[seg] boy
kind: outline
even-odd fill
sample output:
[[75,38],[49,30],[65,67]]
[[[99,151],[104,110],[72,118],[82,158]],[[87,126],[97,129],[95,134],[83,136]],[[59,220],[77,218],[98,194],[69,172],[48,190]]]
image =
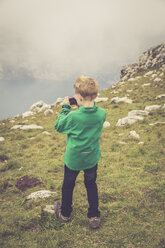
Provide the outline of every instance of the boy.
[[64,174],[64,179],[62,189],[62,202],[61,206],[58,200],[55,204],[55,213],[58,219],[62,222],[69,222],[72,210],[72,199],[76,178],[80,171],[84,170],[84,182],[87,192],[88,201],[89,205],[87,217],[89,218],[89,223],[92,228],[98,228],[100,224],[100,213],[98,209],[98,192],[96,182],[98,161],[101,155],[99,142],[99,138],[103,130],[103,124],[106,118],[106,114],[105,110],[97,106],[94,100],[98,93],[98,83],[90,77],[80,76],[76,81],[74,85],[75,93],[75,98],[79,107],[77,111],[71,111],[71,108],[69,104],[69,97],[65,98],[63,103],[62,110],[58,117],[54,128],[59,132],[67,135],[67,143],[64,160],[65,161]]

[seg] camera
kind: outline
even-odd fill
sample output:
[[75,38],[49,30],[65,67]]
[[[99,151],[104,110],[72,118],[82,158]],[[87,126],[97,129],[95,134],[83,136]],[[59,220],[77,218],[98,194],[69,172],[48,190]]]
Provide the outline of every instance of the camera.
[[69,98],[69,101],[70,105],[78,105],[76,99],[74,97],[70,97],[72,98]]

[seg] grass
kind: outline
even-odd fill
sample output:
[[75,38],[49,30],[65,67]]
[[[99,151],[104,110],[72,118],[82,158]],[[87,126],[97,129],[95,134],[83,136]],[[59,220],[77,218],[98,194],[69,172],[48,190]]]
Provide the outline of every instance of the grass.
[[[53,204],[54,200],[61,197],[61,189],[63,178],[64,155],[66,140],[66,136],[58,133],[53,130],[57,115],[46,117],[41,113],[24,119],[20,117],[14,118],[15,123],[11,123],[9,118],[0,122],[0,135],[6,139],[0,143],[0,237],[0,247],[7,248],[14,248],[23,247],[27,248],[50,247],[72,247],[89,248],[93,247],[122,248],[156,248],[165,247],[165,226],[164,222],[165,200],[165,139],[164,124],[149,126],[150,123],[165,121],[165,109],[160,109],[145,117],[143,122],[137,123],[130,126],[116,127],[117,119],[127,116],[128,112],[135,109],[140,109],[144,110],[145,106],[156,104],[163,105],[164,99],[155,100],[155,96],[163,94],[165,87],[165,77],[162,77],[163,81],[156,88],[150,77],[146,78],[140,73],[141,78],[131,82],[127,81],[124,85],[116,85],[116,90],[122,89],[118,94],[113,94],[112,87],[100,91],[100,96],[110,98],[107,102],[98,103],[99,106],[105,108],[107,115],[107,121],[111,122],[111,127],[104,130],[100,141],[102,156],[99,162],[97,182],[99,191],[99,200],[101,215],[101,228],[97,230],[91,230],[88,225],[87,212],[88,204],[83,179],[83,171],[78,176],[74,192],[72,222],[65,224],[61,224],[51,215],[42,211],[47,204]],[[25,175],[38,178],[44,185],[31,188],[24,192],[20,191],[16,186],[17,180]],[[35,200],[25,200],[29,194],[40,189],[46,189],[58,192],[55,197]],[[44,130],[11,130],[12,125],[21,124],[27,119],[27,124],[35,124],[43,126]],[[133,100],[132,104],[121,103],[117,104],[111,104],[110,99],[115,96],[123,97],[128,94],[128,98]],[[139,144],[139,140],[131,138],[128,133],[134,129],[140,136],[140,140],[145,144]],[[54,108],[54,113],[60,112],[61,105]],[[47,136],[42,133],[44,131],[50,132],[53,136]],[[151,86],[143,87],[143,83],[151,83]],[[119,141],[126,142],[120,145]],[[134,90],[128,93],[128,89]]]

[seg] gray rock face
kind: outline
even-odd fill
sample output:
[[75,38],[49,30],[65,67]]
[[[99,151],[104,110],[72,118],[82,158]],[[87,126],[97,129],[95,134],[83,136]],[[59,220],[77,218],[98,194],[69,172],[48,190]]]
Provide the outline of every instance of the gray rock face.
[[[160,66],[165,64],[165,43],[162,44],[157,46],[152,47],[141,55],[138,60],[134,63],[129,65],[123,66],[122,69],[120,73],[120,80],[123,81],[130,79],[132,77],[139,72],[146,70],[150,70],[156,66]],[[149,72],[147,76],[151,75],[153,73]],[[164,68],[165,67],[162,67],[162,71]]]

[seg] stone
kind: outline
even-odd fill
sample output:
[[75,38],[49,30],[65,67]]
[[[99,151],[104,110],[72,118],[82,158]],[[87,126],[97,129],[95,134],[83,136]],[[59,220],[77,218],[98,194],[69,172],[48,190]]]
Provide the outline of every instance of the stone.
[[103,102],[108,101],[108,97],[103,98],[102,96],[102,98],[98,97],[96,97],[95,102],[99,103],[97,102]]
[[139,139],[140,138],[139,134],[135,133],[137,132],[133,130],[131,131],[130,131],[129,135],[134,138]]
[[118,141],[120,142],[118,143],[123,145],[127,144],[127,143],[123,141]]
[[165,94],[160,94],[162,95],[158,95],[155,99],[160,99],[165,98]]
[[125,91],[129,93],[130,93],[134,90],[131,89],[129,90]]
[[110,123],[107,121],[105,121],[103,125],[104,128],[106,128],[110,127]]
[[56,102],[53,104],[54,106],[58,104],[63,102],[64,100],[64,98],[57,98]]
[[143,121],[144,118],[141,116],[136,116],[128,117],[128,116],[121,119],[119,119],[116,125],[117,126],[122,126],[128,124],[130,125],[136,123],[138,121]]
[[115,90],[111,92],[114,94],[118,94],[120,92]]
[[142,144],[140,145],[144,144],[144,142],[140,142],[137,144]]
[[154,73],[152,72],[154,71],[150,71],[144,74],[146,75],[143,76],[149,76]]
[[43,127],[41,126],[39,126],[35,124],[30,124],[32,125],[16,125],[11,128],[12,129],[20,129],[24,130],[31,129],[43,129]]
[[162,107],[162,109],[165,109],[165,103]]
[[30,108],[30,111],[35,113],[39,113],[51,108],[51,106],[47,104],[42,101],[38,101],[38,102],[33,104]]
[[128,117],[141,116],[146,116],[150,113],[148,111],[144,110],[133,110],[129,112],[128,113]]
[[0,142],[3,142],[5,140],[4,137],[0,137]]
[[28,117],[35,114],[33,113],[35,112],[29,111],[26,112],[22,114],[22,118],[24,118]]
[[56,194],[56,192],[52,192],[48,190],[39,190],[41,191],[37,191],[32,193],[28,196],[27,197],[26,199],[28,200],[32,199],[45,198],[51,197],[53,194]]
[[135,78],[131,78],[127,80],[131,82],[136,81],[136,79]]
[[157,74],[154,74],[151,76],[152,78],[157,77]]
[[150,112],[156,110],[160,109],[161,107],[161,105],[149,105],[151,106],[147,106],[146,105],[145,110]]
[[162,79],[158,78],[155,78],[154,81],[154,83],[157,83],[162,82]]
[[30,111],[35,112],[37,112],[45,105],[47,104],[42,101],[39,101],[35,103],[30,107]]
[[43,211],[51,214],[55,214],[54,205],[46,205],[46,206],[43,210]]
[[43,131],[45,132],[41,132],[46,135],[51,136],[52,134],[46,131]]
[[154,122],[156,123],[151,123],[148,125],[153,126],[161,124],[159,125],[164,124],[165,124],[165,122]]
[[44,113],[45,116],[48,116],[53,114],[54,113],[53,110],[49,109],[47,109]]
[[146,87],[151,85],[151,83],[147,83],[142,85],[144,87]]
[[132,104],[133,101],[129,99],[126,97],[118,98],[120,97],[115,97],[111,99],[111,103],[118,103],[123,102],[127,103]]

